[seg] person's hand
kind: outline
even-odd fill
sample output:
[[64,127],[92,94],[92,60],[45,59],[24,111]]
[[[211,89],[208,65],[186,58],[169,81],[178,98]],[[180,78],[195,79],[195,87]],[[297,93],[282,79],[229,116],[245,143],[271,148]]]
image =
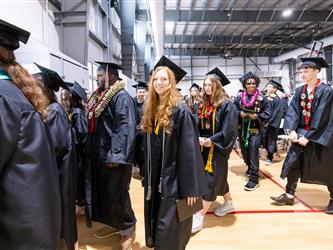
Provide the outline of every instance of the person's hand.
[[203,144],[204,147],[211,147],[212,143],[210,138],[205,138],[205,140]]
[[205,139],[204,137],[199,137],[199,142],[200,146],[203,146]]
[[295,132],[294,130],[290,132],[289,137],[292,142],[296,142],[297,140],[297,135],[296,130]]
[[268,127],[269,124],[267,122],[264,126],[265,128]]
[[198,198],[199,197],[187,197],[187,205],[191,206],[195,203]]
[[245,112],[241,111],[240,114],[241,118],[245,118],[247,115]]
[[248,117],[253,120],[257,119],[257,114],[248,114]]
[[297,142],[301,145],[305,147],[305,145],[306,147],[309,141],[308,139],[303,136],[304,137],[302,137],[295,141],[296,142]]

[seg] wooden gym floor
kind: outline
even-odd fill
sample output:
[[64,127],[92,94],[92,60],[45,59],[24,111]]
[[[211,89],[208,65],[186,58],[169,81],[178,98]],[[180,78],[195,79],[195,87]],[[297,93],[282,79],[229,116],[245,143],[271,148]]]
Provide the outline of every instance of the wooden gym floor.
[[[209,213],[205,218],[204,229],[191,237],[186,249],[333,249],[333,216],[324,214],[323,209],[327,206],[329,194],[325,186],[304,184],[299,183],[296,194],[297,198],[295,206],[275,206],[269,197],[280,195],[286,182],[279,178],[283,157],[275,159],[271,166],[266,166],[261,159],[260,164],[260,187],[256,190],[251,192],[245,191],[243,187],[247,180],[245,176],[246,166],[234,151],[229,161],[229,174],[228,179],[231,192],[236,209],[236,213],[221,217],[217,217]],[[93,234],[104,225],[95,222],[92,229],[85,227],[84,217],[78,217],[78,224],[80,249],[92,250],[97,249],[104,250],[119,249],[119,235],[114,235],[104,239],[96,239]],[[135,214],[137,218],[137,227],[136,238],[133,249],[150,249],[145,246],[144,233],[143,204],[143,190],[138,180],[132,179],[131,188],[131,198]],[[212,205],[212,210],[222,202],[222,197],[218,197],[217,201]]]

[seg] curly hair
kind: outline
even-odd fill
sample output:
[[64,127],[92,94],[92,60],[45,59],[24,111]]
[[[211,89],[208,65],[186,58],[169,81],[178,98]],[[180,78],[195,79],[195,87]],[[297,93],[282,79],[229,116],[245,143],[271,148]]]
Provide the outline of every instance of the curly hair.
[[[140,125],[142,132],[147,132],[152,133],[154,127],[155,119],[156,119],[160,122],[160,126],[165,130],[167,134],[170,134],[171,132],[170,120],[173,109],[177,106],[180,101],[181,97],[179,93],[176,89],[176,82],[174,73],[166,66],[162,66],[156,68],[153,72],[149,84],[149,89],[145,103],[143,115],[142,120]],[[154,88],[154,80],[156,73],[161,70],[165,70],[167,72],[169,83],[171,86],[167,91],[163,99],[163,103],[160,99]]]
[[211,74],[213,75],[208,75],[204,80],[205,83],[206,79],[210,79],[213,84],[212,87],[212,95],[207,95],[203,86],[203,91],[202,102],[206,107],[210,102],[214,108],[220,107],[224,100],[230,100],[230,98],[225,91],[217,75]]
[[36,79],[29,74],[27,70],[23,68],[20,64],[16,62],[16,59],[14,53],[6,48],[0,46],[0,67],[4,69],[8,74],[11,78],[12,82],[18,87],[33,106],[36,110],[42,117],[44,119],[46,114],[46,110],[49,103],[47,99],[43,94],[43,92],[38,83]]

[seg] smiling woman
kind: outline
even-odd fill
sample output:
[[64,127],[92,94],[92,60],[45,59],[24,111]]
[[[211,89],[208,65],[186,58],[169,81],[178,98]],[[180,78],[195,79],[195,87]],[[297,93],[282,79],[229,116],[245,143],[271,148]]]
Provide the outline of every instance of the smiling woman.
[[[145,223],[146,245],[158,249],[185,249],[190,237],[192,220],[192,216],[180,222],[177,215],[176,201],[187,198],[187,205],[190,206],[206,191],[206,183],[204,179],[203,164],[200,152],[197,127],[194,118],[191,113],[184,105],[180,104],[180,95],[176,88],[176,83],[182,79],[184,72],[176,65],[163,56],[153,71],[141,125],[142,132],[145,133],[144,148],[144,152],[145,158],[144,162],[145,212]],[[172,237],[173,241],[169,242]]]

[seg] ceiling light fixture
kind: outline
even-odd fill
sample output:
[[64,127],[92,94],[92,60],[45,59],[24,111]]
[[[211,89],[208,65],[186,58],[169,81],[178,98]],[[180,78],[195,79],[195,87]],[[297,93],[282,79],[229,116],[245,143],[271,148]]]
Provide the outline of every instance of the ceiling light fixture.
[[283,17],[287,17],[291,16],[293,11],[291,10],[293,9],[287,9],[283,11],[282,14]]

